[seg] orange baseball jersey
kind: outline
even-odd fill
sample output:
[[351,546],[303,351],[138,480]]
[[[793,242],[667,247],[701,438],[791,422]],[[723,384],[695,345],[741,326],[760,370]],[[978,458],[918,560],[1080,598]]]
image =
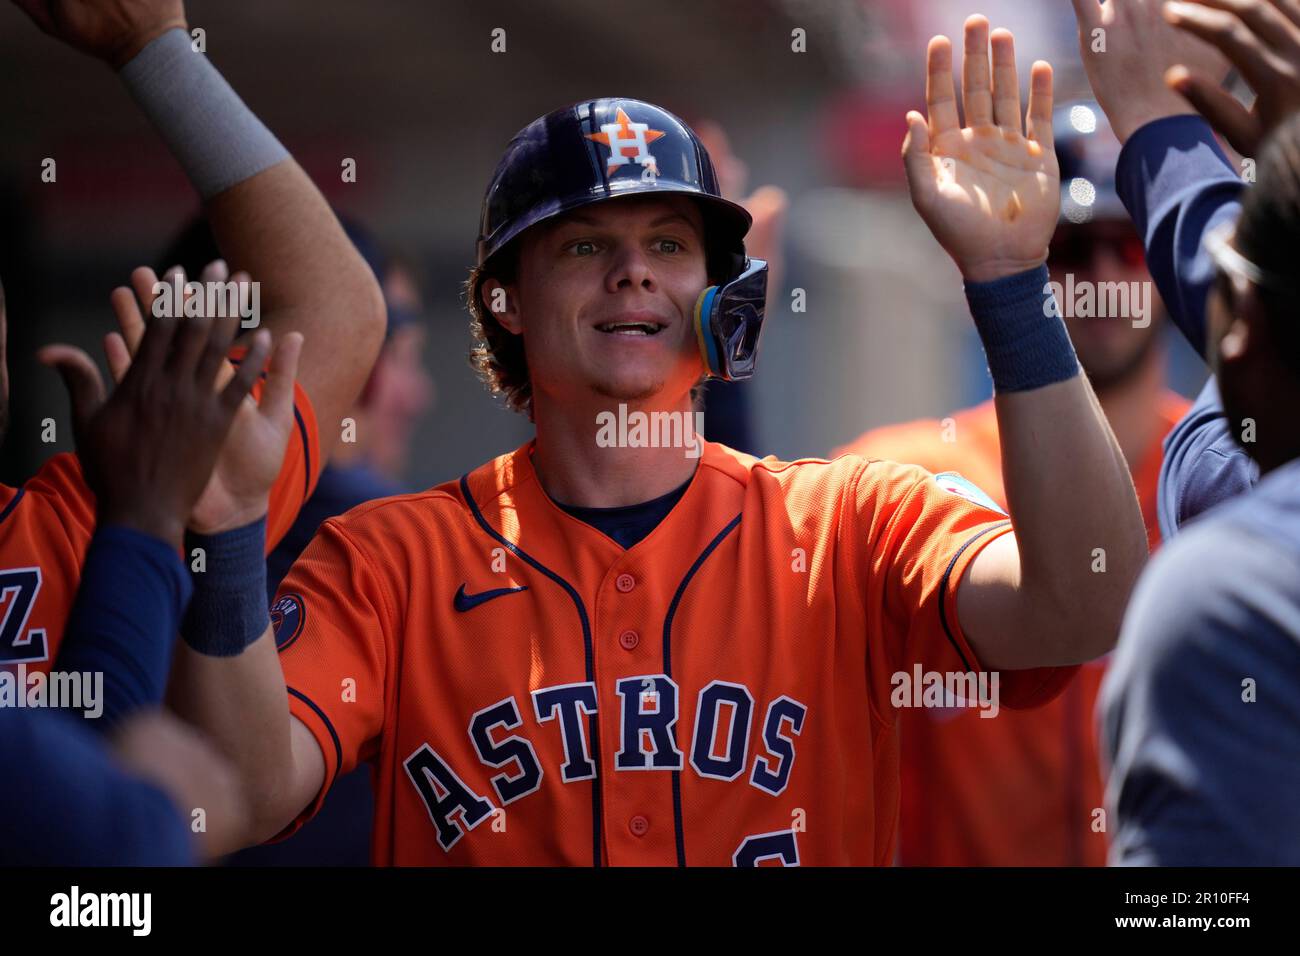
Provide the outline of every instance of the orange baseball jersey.
[[[272,612],[292,713],[311,729],[325,758],[326,784],[289,833],[318,810],[332,780],[369,760],[376,787],[373,862],[403,865],[620,865],[889,864],[895,851],[898,792],[896,714],[890,703],[892,675],[923,670],[965,673],[980,666],[957,621],[955,588],[967,566],[988,543],[1011,530],[1006,517],[947,489],[921,468],[858,458],[778,462],[707,443],[684,495],[650,535],[627,550],[550,501],[533,469],[531,442],[453,481],[421,493],[370,502],[326,523],[283,582]],[[1050,698],[1071,677],[1073,667],[1002,674],[1002,700],[1029,706]]]
[[[53,456],[20,488],[0,486],[0,628],[0,666],[23,664],[28,672],[51,670],[79,583],[82,563],[95,529],[95,501],[74,454],[64,453]],[[295,383],[295,431],[290,440],[282,468],[273,487],[268,516],[268,552],[286,533],[315,485],[320,466],[317,427],[313,409],[304,390]],[[254,385],[254,394],[260,396],[262,382]]]
[[[923,708],[904,711],[901,718],[901,818],[898,862],[904,865],[1105,865],[1106,833],[1093,827],[1095,809],[1103,806],[1103,789],[1093,721],[1094,705],[1105,661],[1087,664],[1055,700],[1030,714],[1003,710],[991,719],[970,708]],[[906,460],[937,471],[958,470],[1005,506],[996,415],[992,400],[941,421],[926,420],[879,428],[860,437],[841,452]],[[1158,425],[1133,477],[1152,548],[1157,544],[1156,496],[1163,437],[1183,415],[1189,402],[1167,390],[1151,410]]]

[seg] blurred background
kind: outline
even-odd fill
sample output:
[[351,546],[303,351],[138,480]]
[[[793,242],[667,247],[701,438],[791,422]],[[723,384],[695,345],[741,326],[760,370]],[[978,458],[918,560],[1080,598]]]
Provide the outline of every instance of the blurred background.
[[[431,390],[419,407],[402,481],[413,488],[443,482],[520,443],[532,432],[525,419],[504,409],[479,385],[466,360],[471,343],[461,290],[473,257],[482,192],[509,137],[536,116],[576,100],[617,94],[652,100],[695,124],[711,120],[724,130],[752,188],[771,182],[789,195],[781,275],[769,309],[758,374],[748,388],[756,443],[763,454],[820,456],[871,426],[921,416],[938,416],[987,397],[991,389],[966,312],[958,272],[911,210],[898,157],[906,108],[923,108],[925,43],[936,32],[959,39],[963,18],[979,11],[1015,33],[1023,81],[1034,58],[1056,66],[1058,101],[1086,94],[1071,5],[1065,0],[1029,4],[1007,0],[537,0],[504,3],[491,0],[189,0],[190,26],[204,28],[209,58],[310,173],[339,211],[365,224],[416,282]],[[12,424],[0,462],[0,479],[18,485],[51,453],[72,448],[66,399],[55,374],[35,365],[32,352],[47,341],[73,341],[99,355],[99,337],[113,325],[107,295],[138,264],[153,264],[198,211],[198,202],[176,164],[108,69],[44,37],[15,7],[0,4],[0,112],[6,126],[0,164],[0,273],[8,294]],[[1180,339],[1169,343],[1174,385],[1186,393],[1204,373]],[[356,183],[341,181],[343,159],[356,160]],[[42,162],[56,160],[57,181],[41,182]],[[42,442],[42,421],[56,421],[57,441]],[[506,52],[491,51],[495,28],[504,29]],[[791,310],[794,290],[802,290],[804,311]]]

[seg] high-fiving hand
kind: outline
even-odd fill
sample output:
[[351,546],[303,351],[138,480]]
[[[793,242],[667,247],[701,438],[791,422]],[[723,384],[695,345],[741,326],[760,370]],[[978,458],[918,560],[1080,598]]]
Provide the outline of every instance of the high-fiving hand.
[[[228,440],[224,443],[205,488],[189,514],[187,526],[194,531],[210,535],[246,524],[266,513],[269,491],[281,469],[293,422],[293,385],[303,342],[302,334],[293,331],[283,338],[271,358],[261,402],[246,394],[237,408]],[[111,298],[120,331],[110,335],[104,345],[113,377],[121,381],[147,334],[143,315],[151,312],[156,297],[153,291],[158,280],[153,270],[143,266],[131,273],[132,288],[115,288]],[[256,350],[257,334],[252,347],[237,367],[223,356],[215,378],[219,388],[239,374],[258,374],[266,360],[266,352]],[[245,290],[250,280],[246,272],[229,275],[225,263],[218,260],[203,269],[202,282],[230,282]],[[165,277],[170,286],[172,272],[179,272],[182,288],[186,283],[184,272],[175,266]]]
[[[243,363],[236,369],[225,360],[239,323],[239,315],[219,319],[155,317],[146,328],[130,289],[117,289],[112,299],[122,331],[106,337],[105,349],[116,386],[108,399],[98,368],[83,350],[67,345],[48,345],[38,353],[39,360],[59,371],[71,396],[78,454],[87,481],[96,495],[100,522],[128,525],[179,546],[186,526],[212,532],[250,522],[265,512],[270,486],[277,475],[292,424],[293,385],[303,337],[295,333],[285,336],[272,353],[269,332],[255,332]],[[249,395],[269,354],[271,360],[260,404]],[[227,522],[215,527],[195,526],[203,504]]]
[[[1029,102],[1023,133],[1013,34],[1003,29],[990,33],[987,18],[974,15],[966,20],[962,91],[967,125],[960,125],[954,88],[951,44],[947,37],[934,37],[927,48],[927,120],[914,110],[907,114],[908,132],[902,150],[912,202],[923,220],[969,281],[988,281],[1029,270],[1044,263],[1059,211],[1059,172],[1052,139],[1052,69],[1042,60],[1032,66]],[[992,69],[990,74],[989,39],[992,43]]]
[[1165,75],[1170,86],[1182,95],[1215,127],[1242,156],[1256,157],[1262,139],[1285,118],[1300,109],[1300,0],[1193,0],[1164,4],[1165,19],[1183,31],[1212,45],[1228,58],[1256,93],[1256,100],[1249,110],[1220,86],[1218,78],[1199,69],[1196,63],[1177,63]]

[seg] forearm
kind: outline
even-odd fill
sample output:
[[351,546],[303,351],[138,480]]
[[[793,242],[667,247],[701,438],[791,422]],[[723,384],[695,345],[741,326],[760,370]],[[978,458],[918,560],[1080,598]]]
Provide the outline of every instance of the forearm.
[[1116,642],[1128,597],[1147,556],[1147,541],[1138,501],[1125,459],[1086,377],[1080,374],[1069,380],[1032,391],[999,395],[995,397],[1006,495],[1019,549],[1029,629],[1045,641],[1058,644],[1056,663],[1078,663],[1106,654]]
[[[262,557],[266,524],[262,521],[213,536],[187,534],[186,551],[203,550],[205,569],[195,575],[194,596],[182,624],[182,639],[176,654],[168,692],[168,705],[188,722],[201,729],[235,765],[249,810],[252,831],[258,831],[261,821],[275,812],[276,795],[291,764],[288,700],[265,598],[265,565]],[[246,843],[256,842],[257,832],[248,832]]]
[[[1014,668],[1076,663],[1098,657],[1113,647],[1129,592],[1147,554],[1145,530],[1127,465],[1086,377],[1081,373],[1047,282],[1047,269],[1042,268],[991,283],[967,284],[967,296],[993,370],[1005,492],[1015,533],[1014,544],[992,545],[993,574],[977,560],[969,573],[988,587],[972,618],[985,664]],[[1018,558],[1018,570],[1006,567]]]
[[224,657],[205,655],[182,643],[177,649],[168,692],[168,705],[176,714],[202,731],[235,766],[249,810],[249,827],[234,846],[219,848],[217,852],[227,852],[259,843],[277,833],[299,808],[286,809],[284,795],[292,776],[292,755],[288,698],[272,632],[270,628],[239,655]]
[[1205,309],[1208,292],[1214,277],[1214,267],[1201,242],[1206,233],[1221,222],[1236,219],[1245,185],[1222,153],[1208,124],[1197,116],[1175,116],[1151,122],[1137,130],[1122,149],[1116,168],[1116,188],[1145,244],[1149,271],[1173,321],[1199,354],[1206,355]]
[[[298,378],[317,407],[320,423],[336,422],[359,393],[382,344],[385,311],[377,280],[346,235],[323,196],[296,162],[243,103],[202,53],[193,52],[185,32],[173,29],[155,39],[121,69],[124,84],[164,138],[204,200],[215,237],[232,270],[245,270],[259,282],[259,319],[277,335],[296,330],[306,337]],[[321,450],[328,453],[338,429],[322,427]]]

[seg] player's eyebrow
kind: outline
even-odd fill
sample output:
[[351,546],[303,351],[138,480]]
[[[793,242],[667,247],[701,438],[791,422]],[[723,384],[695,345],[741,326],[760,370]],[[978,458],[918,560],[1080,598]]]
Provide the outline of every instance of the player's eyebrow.
[[[600,227],[606,225],[606,221],[590,216],[575,212],[556,223],[556,228],[561,228],[566,225],[580,225],[592,227]],[[670,212],[657,217],[648,224],[648,228],[658,228],[673,222],[679,222],[698,231],[698,226],[691,219],[679,212]]]

